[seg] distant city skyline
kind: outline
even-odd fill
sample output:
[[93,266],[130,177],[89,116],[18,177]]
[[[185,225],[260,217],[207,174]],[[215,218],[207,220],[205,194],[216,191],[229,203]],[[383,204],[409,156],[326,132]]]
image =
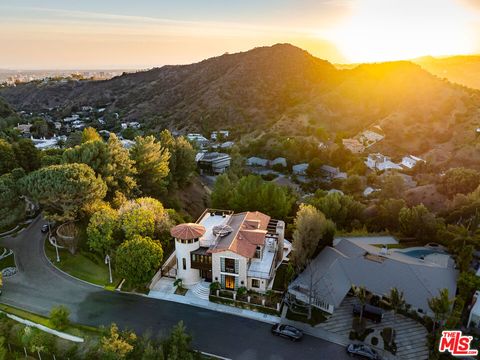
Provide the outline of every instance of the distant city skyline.
[[69,69],[76,70],[143,69],[171,64],[183,64],[195,62],[227,52],[245,51],[255,47],[287,42],[305,49],[318,57],[337,63],[367,62],[406,59],[429,55],[435,56],[480,53],[480,0],[275,0],[231,2],[218,0],[204,2],[185,0],[173,2],[146,0],[131,1],[113,0],[71,2],[55,0],[21,0],[9,3],[0,0],[0,45],[2,50],[0,69]]

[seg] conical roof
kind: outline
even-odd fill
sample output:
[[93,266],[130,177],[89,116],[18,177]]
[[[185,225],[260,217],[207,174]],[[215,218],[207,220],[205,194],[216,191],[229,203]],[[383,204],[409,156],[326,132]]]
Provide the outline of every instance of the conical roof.
[[172,237],[183,240],[189,240],[201,237],[205,234],[206,230],[204,226],[199,224],[193,223],[183,223],[185,224],[180,224],[171,229],[170,233],[171,233]]

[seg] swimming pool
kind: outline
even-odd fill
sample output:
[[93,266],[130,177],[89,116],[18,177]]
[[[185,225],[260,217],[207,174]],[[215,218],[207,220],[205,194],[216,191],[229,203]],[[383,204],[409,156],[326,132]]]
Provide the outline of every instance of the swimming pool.
[[417,248],[419,249],[414,249],[402,251],[397,251],[411,257],[420,258],[424,257],[428,255],[437,253],[438,254],[445,254],[444,252],[432,249],[424,248]]

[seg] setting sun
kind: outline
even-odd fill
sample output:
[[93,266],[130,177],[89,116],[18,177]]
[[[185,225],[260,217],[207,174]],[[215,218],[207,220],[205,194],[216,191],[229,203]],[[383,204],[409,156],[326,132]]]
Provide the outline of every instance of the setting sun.
[[350,15],[332,29],[318,33],[318,37],[326,37],[336,45],[343,56],[352,62],[366,62],[408,59],[428,55],[446,55],[472,53],[479,40],[475,39],[474,22],[475,18],[470,10],[458,2],[446,0],[404,1],[364,0],[356,3],[353,7]]

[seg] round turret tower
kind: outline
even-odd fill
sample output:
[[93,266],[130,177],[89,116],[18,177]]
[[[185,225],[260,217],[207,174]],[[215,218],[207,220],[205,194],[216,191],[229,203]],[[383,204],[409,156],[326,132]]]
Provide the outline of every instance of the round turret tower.
[[182,285],[187,288],[201,281],[200,273],[198,269],[191,269],[191,258],[190,253],[200,248],[199,239],[205,234],[206,230],[204,226],[194,223],[183,223],[185,224],[180,224],[171,229],[171,234],[175,241],[175,246],[177,262],[177,279],[182,279]]

